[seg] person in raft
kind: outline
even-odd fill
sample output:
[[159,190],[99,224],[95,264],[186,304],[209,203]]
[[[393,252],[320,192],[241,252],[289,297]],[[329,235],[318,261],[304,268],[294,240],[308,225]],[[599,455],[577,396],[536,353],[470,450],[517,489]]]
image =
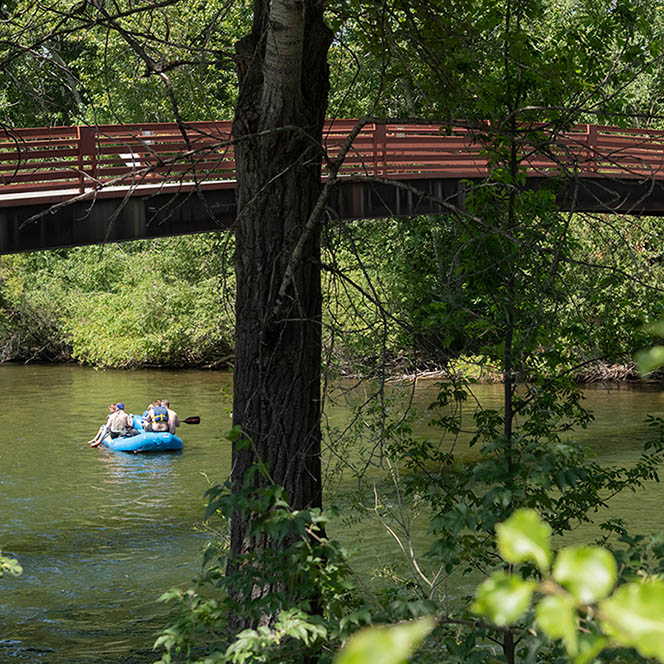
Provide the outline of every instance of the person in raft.
[[133,426],[133,416],[124,412],[124,403],[118,402],[116,405],[116,411],[109,416],[109,423],[110,435],[112,439],[119,437],[130,437],[140,434]]
[[179,418],[174,410],[170,409],[170,405],[168,400],[161,400],[160,402],[151,404],[146,420],[151,431],[156,432],[169,432],[175,435],[175,430],[180,424]]
[[92,440],[88,441],[89,445],[93,447],[99,446],[102,440],[106,434],[109,430],[111,417],[116,412],[117,408],[116,404],[111,404],[108,406],[109,412],[110,411],[105,424],[101,425],[96,435]]
[[165,408],[167,412],[168,431],[172,434],[175,434],[176,427],[180,426],[180,422],[176,412],[170,408],[169,400],[161,400],[161,407]]
[[162,404],[160,399],[156,399],[148,405],[142,416],[143,418],[143,427],[146,432],[150,432],[153,431],[152,424],[152,412],[153,408],[158,407]]
[[162,405],[163,401],[156,401],[151,406],[146,419],[150,428],[149,430],[153,432],[166,432],[169,430],[168,423],[168,409]]

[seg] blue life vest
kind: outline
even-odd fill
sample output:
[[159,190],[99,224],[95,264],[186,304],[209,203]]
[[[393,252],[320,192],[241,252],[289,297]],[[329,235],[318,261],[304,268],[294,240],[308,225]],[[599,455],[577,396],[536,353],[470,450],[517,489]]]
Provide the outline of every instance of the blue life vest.
[[168,421],[168,412],[166,408],[162,406],[158,406],[153,408],[153,412],[152,421],[155,422],[164,422]]

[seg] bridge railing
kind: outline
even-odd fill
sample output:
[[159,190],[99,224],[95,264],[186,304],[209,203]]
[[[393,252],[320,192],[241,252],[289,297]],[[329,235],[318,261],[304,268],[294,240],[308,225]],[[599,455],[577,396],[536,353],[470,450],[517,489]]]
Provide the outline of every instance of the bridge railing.
[[[100,188],[126,191],[127,187],[171,183],[222,185],[236,179],[230,122],[194,122],[186,124],[186,139],[175,123],[10,129],[0,131],[0,194],[26,194],[53,191],[83,192]],[[344,176],[363,175],[392,178],[476,178],[486,175],[487,165],[480,134],[463,128],[444,130],[433,124],[395,123],[391,124],[368,124],[359,132],[347,154],[340,174]],[[581,125],[555,137],[553,142],[543,132],[541,146],[521,146],[520,155],[530,175],[543,177],[567,170],[586,177],[664,178],[664,131],[591,125]],[[324,146],[330,160],[338,155],[357,120],[334,120],[327,123],[324,130]]]
[[[403,179],[428,177],[471,178],[484,177],[487,173],[487,161],[480,131],[475,129],[453,128],[449,130],[430,124],[403,123],[403,124],[369,125],[359,134],[346,158],[341,174],[373,175]],[[586,177],[664,178],[664,131],[647,129],[627,129],[618,127],[582,124],[554,136],[542,130],[539,144],[534,144],[532,132],[520,148],[519,155],[529,175],[545,177],[564,172]],[[355,121],[335,121],[327,145],[328,153],[334,154],[353,127]],[[487,125],[486,136],[492,130]]]
[[116,187],[125,189],[129,186],[173,182],[197,182],[201,180],[232,180],[235,176],[235,165],[230,137],[231,122],[196,122],[187,124],[186,141],[177,124],[163,123],[132,125],[109,125],[5,130],[0,133],[0,194],[72,190],[82,192],[103,187]]

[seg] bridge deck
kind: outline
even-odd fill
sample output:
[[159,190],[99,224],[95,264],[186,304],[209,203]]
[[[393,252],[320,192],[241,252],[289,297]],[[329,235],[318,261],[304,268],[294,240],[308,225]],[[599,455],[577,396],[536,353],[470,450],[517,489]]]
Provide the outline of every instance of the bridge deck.
[[[195,122],[187,125],[185,135],[176,124],[106,125],[95,127],[56,127],[0,131],[0,253],[211,230],[231,225],[235,216],[235,169],[230,122]],[[372,216],[426,214],[445,211],[441,199],[454,203],[463,179],[480,180],[488,173],[479,133],[464,128],[446,129],[426,123],[366,124],[353,141],[340,172],[341,182],[331,204],[341,218],[360,218]],[[664,214],[664,131],[583,125],[556,136],[554,141],[542,130],[541,139],[546,151],[524,144],[521,156],[531,186],[541,186],[563,171],[574,176],[578,188],[560,193],[561,205],[581,210],[631,212],[637,214]],[[337,120],[326,123],[323,146],[328,159],[336,158],[357,120]],[[391,182],[409,185],[404,187],[389,186]],[[203,196],[191,192],[203,190]]]

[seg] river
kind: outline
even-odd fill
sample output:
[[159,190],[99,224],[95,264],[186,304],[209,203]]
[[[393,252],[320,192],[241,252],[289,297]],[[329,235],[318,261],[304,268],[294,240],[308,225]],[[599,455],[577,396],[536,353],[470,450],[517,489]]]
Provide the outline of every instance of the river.
[[[220,372],[190,371],[97,371],[72,365],[46,366],[0,365],[0,393],[3,397],[0,428],[0,549],[17,557],[24,569],[22,577],[0,579],[0,664],[111,664],[147,662],[157,658],[150,652],[156,633],[167,622],[166,608],[154,600],[173,585],[186,583],[196,575],[207,535],[200,526],[204,509],[204,491],[212,484],[224,480],[230,466],[230,447],[223,434],[230,427],[231,375]],[[635,388],[623,386],[585,390],[587,404],[595,411],[596,421],[578,436],[605,463],[630,463],[636,458],[647,435],[645,415],[664,413],[664,394],[656,387]],[[181,417],[201,415],[201,425],[182,425],[180,433],[186,445],[183,454],[140,456],[89,448],[86,443],[106,417],[108,403],[124,400],[129,410],[140,411],[154,398],[169,398]],[[664,489],[654,483],[644,492],[619,497],[613,510],[644,533],[664,528]],[[395,550],[379,527],[362,527],[362,540],[351,524],[339,525],[337,535],[360,548],[359,565],[367,568],[385,562]],[[422,409],[435,393],[433,382],[419,381],[414,403]],[[488,385],[476,389],[483,403],[498,403],[502,386]],[[349,411],[338,405],[330,410],[330,417],[341,426]]]

